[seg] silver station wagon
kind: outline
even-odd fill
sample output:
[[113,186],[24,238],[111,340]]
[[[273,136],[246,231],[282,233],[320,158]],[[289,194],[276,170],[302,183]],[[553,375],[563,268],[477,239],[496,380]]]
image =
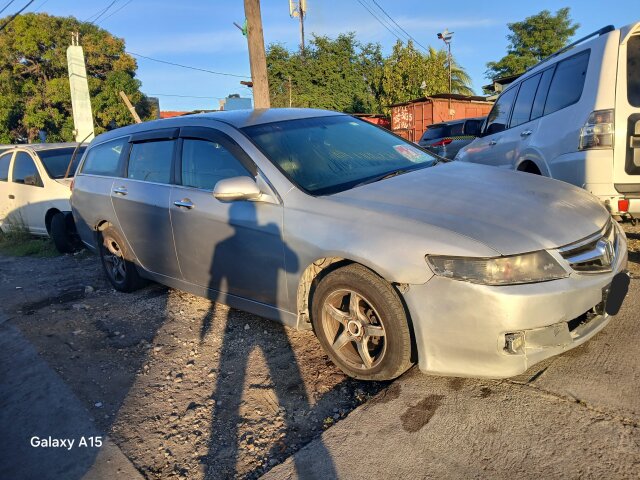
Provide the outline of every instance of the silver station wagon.
[[97,136],[86,151],[77,172],[71,202],[76,226],[84,243],[99,254],[108,279],[117,290],[132,291],[149,279],[302,329],[312,329],[330,358],[349,376],[370,380],[393,379],[417,362],[422,371],[435,374],[499,378],[519,374],[536,362],[580,345],[601,330],[619,310],[628,288],[626,237],[597,199],[579,188],[550,179],[461,162],[443,163],[421,148],[375,126],[344,114],[310,109],[271,109],[223,112],[142,123]]

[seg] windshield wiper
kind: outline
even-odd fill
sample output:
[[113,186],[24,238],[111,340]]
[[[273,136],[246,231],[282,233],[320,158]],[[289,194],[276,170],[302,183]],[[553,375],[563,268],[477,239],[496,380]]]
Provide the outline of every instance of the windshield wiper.
[[356,184],[353,188],[364,185],[377,182],[383,180],[397,176],[407,172],[414,169],[402,168],[404,169],[399,169],[391,171],[381,175],[372,177],[365,180]]

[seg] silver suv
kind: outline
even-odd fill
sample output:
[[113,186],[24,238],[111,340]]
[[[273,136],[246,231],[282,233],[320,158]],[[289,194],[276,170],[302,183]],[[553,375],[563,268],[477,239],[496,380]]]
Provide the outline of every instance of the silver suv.
[[452,375],[502,377],[519,374],[536,362],[581,344],[603,329],[620,307],[628,287],[626,238],[597,199],[581,189],[549,179],[459,162],[440,163],[429,153],[387,131],[347,115],[317,110],[274,109],[215,113],[149,122],[112,131],[96,138],[85,153],[76,178],[71,202],[79,234],[86,245],[100,254],[106,275],[117,290],[130,291],[140,286],[143,277],[261,315],[300,329],[312,329],[330,358],[350,376],[365,379],[392,379],[417,361],[422,372]]

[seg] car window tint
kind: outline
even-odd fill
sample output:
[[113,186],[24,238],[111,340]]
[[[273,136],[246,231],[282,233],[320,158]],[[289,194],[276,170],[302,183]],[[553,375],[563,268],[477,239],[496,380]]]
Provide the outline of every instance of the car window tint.
[[459,136],[463,134],[463,129],[464,123],[460,122],[462,123],[456,123],[451,125],[450,130],[448,136]]
[[522,82],[515,102],[511,118],[510,125],[512,127],[525,123],[529,121],[533,102],[541,75],[539,74]]
[[560,62],[556,65],[555,73],[550,86],[544,110],[544,115],[549,114],[576,103],[580,98],[583,90],[589,58],[589,52],[588,50]]
[[485,134],[488,135],[502,131],[506,128],[513,103],[517,91],[517,87],[513,87],[502,94],[499,98],[489,114],[485,130]]
[[531,120],[538,118],[543,115],[546,100],[550,84],[553,77],[554,69],[553,67],[542,72],[540,81],[538,85],[530,116]]
[[4,154],[0,156],[0,181],[8,181],[8,175],[12,152]]
[[[76,147],[69,147],[67,148],[63,148],[39,151],[38,155],[45,169],[51,178],[58,179],[64,178],[65,174],[69,171],[69,176],[74,176],[76,170],[79,162],[86,147],[79,147],[74,158],[73,156]],[[70,165],[72,159],[73,157],[73,163]]]
[[88,174],[112,176],[120,176],[120,156],[127,143],[127,138],[122,138],[91,147],[87,153],[86,158],[82,167],[82,173]]
[[640,72],[640,35],[634,35],[629,40],[627,44],[627,84],[628,100],[630,104],[636,107],[640,107],[640,75],[637,73]]
[[480,127],[482,123],[482,120],[467,120],[464,126],[464,129],[463,134],[465,135],[469,135],[473,132],[477,132]]
[[208,190],[212,190],[218,181],[228,178],[251,175],[233,155],[232,153],[219,143],[210,141],[191,139],[184,139],[182,153],[182,185]]
[[448,129],[446,124],[442,124],[435,125],[429,126],[427,130],[423,134],[422,140],[431,140],[447,136]]
[[29,185],[33,186],[42,187],[43,183],[36,166],[30,155],[24,152],[18,152],[13,163],[13,170],[12,179],[14,183]]
[[175,140],[166,140],[132,144],[128,165],[127,178],[158,183],[170,183],[171,178],[172,162]]

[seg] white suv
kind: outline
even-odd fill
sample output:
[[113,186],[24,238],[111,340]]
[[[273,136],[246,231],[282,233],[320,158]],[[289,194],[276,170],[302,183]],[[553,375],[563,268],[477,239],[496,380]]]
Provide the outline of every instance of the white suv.
[[70,185],[78,163],[86,147],[73,143],[61,143],[57,144],[41,144],[19,145],[0,150],[0,228],[5,232],[13,225],[25,226],[33,235],[50,235],[59,251],[64,252],[72,251],[74,227],[69,200],[71,192]]
[[631,218],[640,217],[640,22],[619,29],[609,26],[577,41],[531,68],[501,94],[483,126],[480,136],[457,153],[456,160],[492,165],[552,177],[584,188],[602,200],[613,215]]

